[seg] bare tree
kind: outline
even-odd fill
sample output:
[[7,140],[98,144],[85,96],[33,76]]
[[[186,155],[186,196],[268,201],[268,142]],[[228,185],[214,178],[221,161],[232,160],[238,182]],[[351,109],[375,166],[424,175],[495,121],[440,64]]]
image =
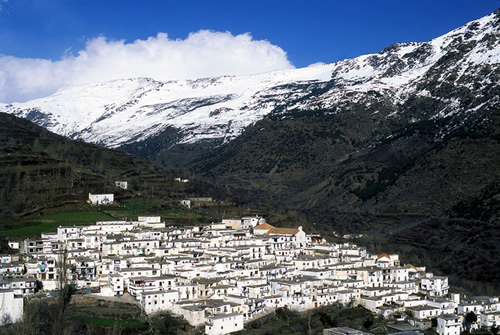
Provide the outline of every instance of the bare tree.
[[68,278],[67,273],[68,269],[67,258],[67,250],[65,249],[59,253],[58,258],[57,264],[58,274],[58,294],[56,304],[57,308],[56,309],[55,321],[52,328],[54,334],[63,334],[64,326],[64,316],[66,307],[69,302],[70,298],[70,287],[68,283]]

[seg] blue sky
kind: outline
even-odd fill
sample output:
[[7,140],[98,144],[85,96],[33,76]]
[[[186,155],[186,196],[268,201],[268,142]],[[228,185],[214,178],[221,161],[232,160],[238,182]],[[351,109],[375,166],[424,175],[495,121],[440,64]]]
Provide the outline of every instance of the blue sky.
[[[203,30],[218,32],[229,32],[232,37],[247,33],[252,37],[247,47],[234,48],[240,55],[252,50],[261,54],[271,54],[273,59],[263,71],[273,68],[304,67],[317,62],[327,63],[376,52],[395,42],[426,41],[439,36],[468,22],[489,14],[500,7],[500,0],[329,0],[273,0],[183,0],[173,1],[163,0],[0,0],[0,58],[0,82],[17,78],[12,69],[18,69],[30,59],[38,59],[37,68],[48,64],[45,60],[58,64],[58,72],[64,72],[67,68],[57,62],[66,58],[76,57],[99,37],[107,43],[118,41],[125,45],[141,40],[158,37],[158,33],[165,33],[169,41],[186,40],[190,34]],[[47,90],[34,95],[0,96],[0,101],[16,99],[24,100],[51,92]],[[235,39],[225,36],[228,41],[219,43],[227,49],[220,51],[227,53]],[[257,64],[249,64],[249,69],[259,72]],[[200,77],[212,73],[200,71]],[[235,66],[246,66],[243,60]],[[266,45],[255,43],[258,41],[267,41]],[[185,77],[196,75],[191,73]]]

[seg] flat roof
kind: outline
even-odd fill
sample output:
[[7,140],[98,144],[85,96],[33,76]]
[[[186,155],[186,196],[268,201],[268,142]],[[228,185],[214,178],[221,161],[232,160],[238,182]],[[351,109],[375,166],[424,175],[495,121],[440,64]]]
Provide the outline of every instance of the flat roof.
[[244,314],[236,313],[230,313],[228,314],[220,314],[206,317],[208,318],[206,319],[220,319],[232,317],[238,316],[242,316]]
[[408,331],[415,331],[420,329],[406,322],[400,322],[402,323],[388,324],[387,323],[387,327],[390,328],[403,332]]

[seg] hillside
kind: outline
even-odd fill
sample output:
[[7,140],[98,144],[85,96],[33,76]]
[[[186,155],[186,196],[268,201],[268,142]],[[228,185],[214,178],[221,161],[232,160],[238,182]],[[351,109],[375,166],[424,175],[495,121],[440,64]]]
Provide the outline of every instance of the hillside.
[[[190,183],[175,183],[172,178],[182,176],[181,171],[169,170],[119,151],[107,149],[90,144],[74,141],[52,133],[28,121],[0,112],[0,194],[0,216],[13,218],[35,214],[46,208],[72,203],[82,203],[87,199],[88,193],[97,193],[108,192],[117,194],[119,200],[135,196],[152,197],[165,200],[177,199],[181,197],[203,194],[224,198],[225,194],[209,183],[199,178],[192,178]],[[117,180],[127,181],[129,186],[127,191],[116,188],[113,183]]]
[[[303,112],[262,120],[236,140],[212,151],[194,165],[195,171],[209,173],[222,182],[241,189],[257,188],[260,192],[251,192],[252,200],[270,201],[278,206],[314,209],[328,208],[339,211],[361,211],[439,215],[465,216],[495,221],[498,213],[499,171],[500,157],[499,134],[500,126],[497,111],[491,109],[488,114],[469,118],[470,125],[451,132],[441,139],[435,139],[441,128],[440,122],[429,121],[400,126],[379,122],[376,130],[383,135],[377,140],[370,136],[372,119],[366,109],[347,117],[325,111]],[[490,118],[490,123],[477,125],[484,117]],[[464,212],[464,206],[479,207],[468,211]],[[479,204],[475,199],[483,199]],[[468,132],[467,127],[474,129]]]

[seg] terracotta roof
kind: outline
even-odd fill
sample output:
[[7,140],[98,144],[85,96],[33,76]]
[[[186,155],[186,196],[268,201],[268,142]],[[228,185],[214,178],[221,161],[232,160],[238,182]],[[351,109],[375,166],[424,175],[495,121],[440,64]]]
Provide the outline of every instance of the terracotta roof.
[[269,230],[266,234],[267,235],[282,235],[289,234],[294,235],[298,233],[299,231],[298,229],[282,228],[274,228],[273,226],[273,228]]
[[382,253],[378,255],[377,258],[378,259],[385,257],[389,258],[390,260],[390,256],[389,255],[385,253]]
[[255,227],[254,226],[254,230],[256,229],[267,230],[275,228],[274,226],[273,228],[273,226],[266,223],[264,223],[259,225]]

